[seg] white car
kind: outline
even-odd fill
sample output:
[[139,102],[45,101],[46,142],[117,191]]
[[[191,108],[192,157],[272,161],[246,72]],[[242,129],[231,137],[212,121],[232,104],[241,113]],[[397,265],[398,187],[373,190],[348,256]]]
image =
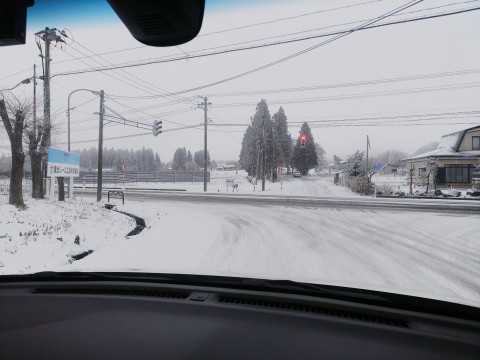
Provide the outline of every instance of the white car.
[[297,170],[294,170],[293,173],[293,177],[296,178],[297,178],[301,177],[301,173]]

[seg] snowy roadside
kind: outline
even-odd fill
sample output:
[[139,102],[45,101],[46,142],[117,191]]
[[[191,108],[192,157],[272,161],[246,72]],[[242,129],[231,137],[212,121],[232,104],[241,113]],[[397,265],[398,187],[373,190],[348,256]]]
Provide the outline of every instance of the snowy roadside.
[[480,217],[473,215],[450,215],[414,212],[387,212],[364,210],[292,208],[288,207],[257,207],[241,204],[196,203],[186,204],[173,201],[157,202],[129,201],[124,205],[117,205],[118,209],[133,213],[145,218],[147,227],[131,241],[119,241],[112,247],[104,247],[84,259],[65,266],[63,270],[97,271],[113,271],[117,270],[237,276],[289,279],[323,283],[337,283],[418,293],[479,301],[478,279],[480,274],[478,262],[480,243],[476,238]]
[[105,247],[110,247],[120,241],[125,241],[125,237],[135,226],[135,221],[127,216],[102,208],[101,205],[79,200],[64,202],[49,202],[44,200],[26,199],[27,209],[21,210],[11,205],[5,204],[0,206],[0,274],[27,273],[48,270],[54,270],[72,262],[72,257],[90,250],[96,251]]
[[[250,194],[258,196],[278,195],[293,196],[321,196],[344,197],[355,197],[359,196],[346,188],[334,185],[331,177],[319,176],[312,174],[298,178],[294,178],[290,175],[283,175],[281,182],[279,177],[275,183],[267,181],[265,191],[261,192],[261,180],[255,186],[248,182],[246,171],[217,171],[211,173],[211,179],[207,187],[207,192],[212,193],[233,193],[232,187],[226,185],[226,179],[232,179],[234,183],[238,184],[238,193],[245,194]],[[127,183],[126,188],[151,189],[178,190],[183,190],[187,192],[204,192],[203,186],[203,182],[191,183],[164,183],[141,182],[137,183]],[[121,184],[104,184],[105,188],[109,186],[120,188]]]

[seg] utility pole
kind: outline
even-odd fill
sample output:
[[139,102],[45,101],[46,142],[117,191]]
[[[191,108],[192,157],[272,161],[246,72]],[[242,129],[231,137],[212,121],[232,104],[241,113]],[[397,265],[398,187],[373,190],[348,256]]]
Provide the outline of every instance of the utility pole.
[[262,191],[265,191],[266,179],[265,180],[266,170],[266,147],[265,128],[265,118],[263,121],[263,150],[262,169]]
[[367,134],[367,139],[366,156],[366,174],[368,181],[370,181],[369,172],[369,151],[368,153],[370,146],[369,137]]
[[[47,27],[34,35],[45,42],[45,55],[42,54],[42,49],[37,38],[37,45],[40,50],[43,64],[44,64],[43,70],[44,90],[44,131],[43,135],[45,139],[43,143],[46,148],[51,147],[51,114],[50,107],[51,109],[50,88],[50,66],[51,60],[50,51],[52,40],[56,43],[63,42],[66,42],[62,39],[63,33],[58,32],[62,35],[57,35],[57,29],[53,28],[53,30]],[[64,200],[64,186],[63,177],[58,177],[59,198],[60,202]],[[45,175],[46,177],[46,165],[45,168]]]
[[208,102],[208,98],[207,97],[203,97],[203,103],[199,104],[198,103],[198,107],[203,109],[204,111],[204,192],[207,192],[207,152],[208,154],[207,145],[207,133],[208,119],[207,114],[208,110],[208,106],[213,104]]
[[51,129],[50,106],[50,64],[51,60],[50,53],[51,41],[56,39],[56,34],[54,28],[53,30],[46,27],[44,31],[45,50],[45,54],[44,58],[45,62],[44,69],[44,112],[45,124],[47,128],[47,139],[46,143],[47,147],[51,147]]
[[104,92],[102,89],[100,92],[100,101],[99,124],[99,141],[98,158],[97,173],[98,171],[97,182],[97,201],[100,201],[102,197],[102,178],[103,156],[103,129],[104,107]]
[[36,72],[36,66],[34,63],[33,68],[33,133],[36,137],[37,132],[36,131],[36,79],[37,81]]

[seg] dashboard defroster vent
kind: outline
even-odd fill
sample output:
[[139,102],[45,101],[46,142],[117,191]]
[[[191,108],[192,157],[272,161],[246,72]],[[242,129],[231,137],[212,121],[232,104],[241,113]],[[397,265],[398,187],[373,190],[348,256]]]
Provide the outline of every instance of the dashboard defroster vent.
[[35,289],[34,292],[36,294],[54,294],[77,295],[102,295],[125,296],[153,297],[163,298],[178,299],[185,299],[191,294],[182,292],[168,292],[164,291],[144,290],[120,289],[92,289],[70,288],[66,288],[60,289],[52,288],[48,289],[47,288],[43,289]]
[[238,297],[220,296],[218,300],[221,303],[236,305],[250,306],[268,308],[278,310],[293,311],[297,312],[310,313],[327,316],[332,316],[361,321],[384,325],[404,328],[408,328],[408,324],[407,321],[380,316],[348,311],[335,309],[331,309],[310,305],[294,303],[280,302],[266,300],[242,298]]

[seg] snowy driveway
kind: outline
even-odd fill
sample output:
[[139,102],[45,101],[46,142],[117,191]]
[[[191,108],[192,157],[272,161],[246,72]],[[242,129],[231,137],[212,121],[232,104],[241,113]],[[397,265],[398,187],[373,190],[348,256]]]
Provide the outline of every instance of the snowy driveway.
[[432,213],[297,207],[224,204],[204,204],[166,201],[161,203],[143,202],[129,202],[124,209],[145,217],[148,227],[141,234],[106,249],[100,249],[90,256],[67,267],[79,269],[111,269],[124,268],[150,271],[216,274],[297,279],[321,283],[363,284],[367,286],[393,288],[401,291],[436,295],[480,301],[480,215],[449,215]]

